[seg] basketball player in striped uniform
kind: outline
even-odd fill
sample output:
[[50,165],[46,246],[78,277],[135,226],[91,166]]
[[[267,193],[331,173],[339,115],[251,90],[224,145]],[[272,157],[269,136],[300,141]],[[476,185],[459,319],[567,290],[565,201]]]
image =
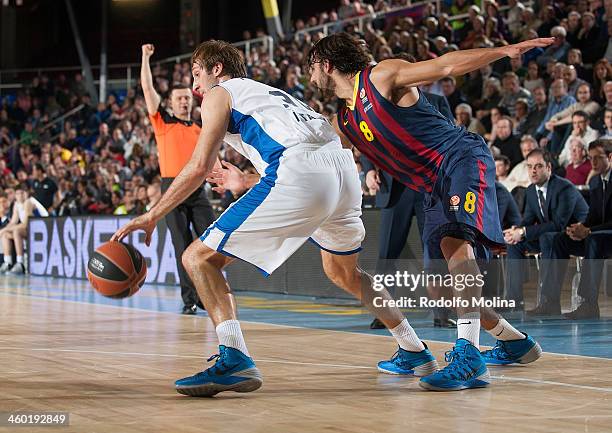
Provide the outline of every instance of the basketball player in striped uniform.
[[[429,61],[411,63],[397,59],[385,60],[374,66],[370,65],[370,54],[362,42],[345,33],[338,33],[322,39],[312,48],[308,58],[312,83],[325,92],[334,94],[345,102],[333,124],[346,146],[354,145],[380,168],[414,190],[424,192],[425,225],[423,235],[426,266],[439,259],[446,260],[449,273],[455,277],[470,275],[475,279],[480,273],[473,250],[481,251],[504,243],[497,207],[495,189],[495,164],[487,146],[481,137],[453,124],[432,106],[417,88],[419,84],[438,80],[447,76],[466,74],[504,57],[515,57],[535,47],[543,47],[553,43],[553,38],[536,39],[498,48],[476,49],[450,53]],[[419,385],[428,390],[456,390],[488,386],[490,381],[486,363],[502,364],[532,362],[540,356],[542,350],[533,339],[514,328],[491,309],[481,309],[471,303],[468,308],[458,308],[458,340],[447,358],[450,362],[445,368],[421,379]],[[495,349],[481,353],[478,348],[481,320],[484,328],[498,340]],[[469,300],[480,297],[481,286],[474,284],[463,291],[455,290],[455,295]],[[401,356],[395,358],[396,372],[402,373],[401,362],[407,362],[413,354],[400,351]]]
[[[361,218],[361,186],[351,150],[343,149],[340,139],[327,119],[285,92],[246,78],[246,69],[239,51],[227,42],[209,41],[201,44],[192,55],[194,90],[203,94],[201,116],[206,131],[201,133],[192,157],[157,204],[147,213],[133,220],[114,234],[113,239],[120,240],[133,230],[144,229],[148,243],[157,222],[193,192],[211,171],[221,145],[225,141],[252,162],[261,177],[246,177],[247,187],[257,182],[248,192],[230,206],[183,254],[183,262],[215,326],[219,342],[219,353],[213,366],[204,371],[177,381],[175,385],[179,393],[195,396],[210,396],[222,391],[250,392],[262,385],[261,376],[249,353],[237,318],[236,303],[221,270],[236,257],[255,266],[265,274],[270,274],[284,262],[308,239],[320,248],[324,271],[333,282],[362,301],[385,325],[395,338],[401,350],[411,354],[410,359],[395,360],[399,354],[382,365],[401,365],[406,374],[425,376],[437,370],[436,360],[397,308],[384,305],[391,297],[387,291],[373,291],[371,277],[358,268],[358,255],[365,232]],[[380,308],[374,307],[373,298],[381,296]]]

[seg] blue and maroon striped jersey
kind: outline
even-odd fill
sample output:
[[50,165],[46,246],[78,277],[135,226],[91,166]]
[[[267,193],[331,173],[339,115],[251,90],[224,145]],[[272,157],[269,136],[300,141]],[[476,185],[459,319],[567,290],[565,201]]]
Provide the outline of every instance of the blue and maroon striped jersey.
[[400,107],[384,98],[373,85],[370,79],[372,67],[368,67],[356,75],[354,98],[354,107],[344,106],[338,113],[338,122],[341,130],[358,149],[379,168],[385,171],[410,188],[422,192],[431,192],[438,175],[438,170],[446,154],[462,150],[461,142],[466,133],[465,129],[456,126],[433,107],[420,92],[418,102],[410,107]]

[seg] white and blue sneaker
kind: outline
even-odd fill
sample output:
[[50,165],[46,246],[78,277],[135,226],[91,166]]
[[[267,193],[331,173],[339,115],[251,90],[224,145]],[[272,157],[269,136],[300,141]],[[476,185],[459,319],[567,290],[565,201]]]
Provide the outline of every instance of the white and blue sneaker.
[[263,382],[261,375],[252,359],[237,349],[220,345],[219,348],[219,354],[211,356],[208,361],[216,359],[215,364],[209,368],[192,376],[177,380],[175,384],[178,393],[191,396],[204,397],[209,397],[224,391],[247,392],[251,392],[260,388]]
[[531,337],[526,334],[524,339],[504,341],[497,340],[494,348],[490,350],[482,351],[481,355],[487,364],[496,365],[506,365],[515,363],[526,364],[533,362],[542,356],[542,350],[539,344]]
[[438,370],[438,366],[437,362],[425,344],[425,350],[417,352],[406,351],[400,347],[390,360],[378,362],[378,371],[388,374],[401,375],[426,376]]
[[425,377],[421,378],[419,383],[421,387],[427,390],[440,391],[454,391],[473,388],[479,388],[488,386],[490,378],[488,370],[485,363],[480,354],[479,350],[466,339],[458,339],[452,351],[445,352],[445,360],[450,363],[443,369]]

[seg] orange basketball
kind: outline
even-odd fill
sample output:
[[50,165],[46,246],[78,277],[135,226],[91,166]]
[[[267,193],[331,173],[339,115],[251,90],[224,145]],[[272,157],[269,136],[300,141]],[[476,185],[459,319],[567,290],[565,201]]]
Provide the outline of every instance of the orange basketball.
[[144,258],[140,252],[131,245],[115,241],[113,242],[108,242],[100,246],[90,257],[87,268],[87,275],[91,284],[100,294],[112,298],[124,298],[135,294],[143,284],[145,280],[147,271]]

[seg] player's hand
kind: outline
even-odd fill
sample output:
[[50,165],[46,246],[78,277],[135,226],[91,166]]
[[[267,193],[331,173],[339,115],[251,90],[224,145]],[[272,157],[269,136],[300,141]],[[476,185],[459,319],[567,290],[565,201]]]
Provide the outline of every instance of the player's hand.
[[142,50],[142,56],[148,59],[153,55],[154,51],[154,45],[152,44],[145,44],[141,46]]
[[111,241],[120,241],[125,238],[129,234],[137,230],[143,230],[146,235],[145,239],[145,243],[148,247],[150,244],[152,233],[155,230],[157,221],[150,217],[150,213],[146,213],[132,220],[128,223],[122,227],[111,237]]
[[504,48],[508,57],[515,58],[528,51],[534,48],[539,47],[546,47],[550,45],[556,40],[553,36],[548,38],[538,38],[525,41],[515,44],[509,45]]
[[379,174],[377,170],[369,170],[366,175],[366,184],[369,189],[377,192],[380,191],[380,184],[381,182]]
[[222,194],[225,190],[229,190],[235,195],[242,193],[247,189],[245,186],[245,174],[237,167],[226,161],[221,161],[222,167],[215,167],[206,179],[210,184],[217,185],[212,188],[214,191]]

